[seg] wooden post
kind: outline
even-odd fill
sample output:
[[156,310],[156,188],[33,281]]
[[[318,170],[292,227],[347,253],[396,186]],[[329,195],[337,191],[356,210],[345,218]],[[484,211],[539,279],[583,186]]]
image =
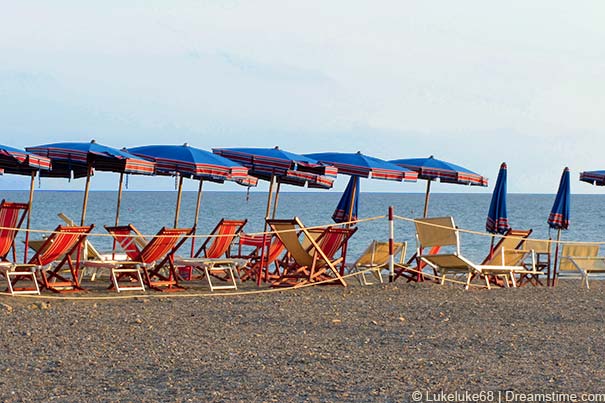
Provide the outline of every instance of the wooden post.
[[[119,226],[119,218],[120,214],[121,202],[123,186],[124,173],[122,171],[120,174],[118,190],[118,194],[116,206],[115,226]],[[115,259],[116,243],[115,237],[113,240],[112,249],[112,260]]]
[[36,171],[32,171],[31,173],[30,188],[27,217],[26,227],[25,240],[25,246],[23,263],[27,263],[28,252],[29,244],[29,238],[30,232],[29,232],[31,224],[31,208],[32,210],[34,192]]
[[84,195],[82,210],[81,217],[81,225],[84,226],[87,209],[88,198],[89,194],[90,180],[92,168],[92,164],[89,162],[87,166],[87,172],[85,188]]
[[423,217],[426,218],[428,217],[428,207],[429,203],[430,193],[431,179],[427,180],[427,186],[425,196],[425,201]]
[[194,220],[192,237],[191,242],[191,251],[190,256],[193,257],[195,252],[195,240],[196,240],[195,236],[197,229],[199,217],[200,208],[202,197],[203,180],[200,179],[199,182],[198,192],[197,196],[195,213]]
[[[555,249],[555,253],[553,271],[552,278],[550,281],[550,286],[556,286],[557,272],[558,257],[559,249],[559,245],[561,233],[561,229],[559,227],[557,234],[556,244]],[[547,280],[547,284],[548,286],[548,282]]]
[[389,282],[393,282],[395,274],[394,265],[394,206],[389,206],[388,210],[389,232]]
[[272,216],[273,220],[276,216],[277,208],[278,208],[279,196],[281,184],[282,183],[278,181],[276,191],[274,203]]
[[262,274],[264,269],[264,259],[266,251],[264,251],[268,248],[267,241],[267,236],[266,232],[268,227],[267,220],[271,211],[272,196],[273,192],[274,183],[276,180],[275,174],[272,174],[270,184],[266,210],[264,227],[263,232],[263,241],[261,251],[261,259],[257,276],[257,286],[260,286],[262,278]]
[[182,192],[183,180],[183,176],[179,175],[178,189],[176,207],[174,223],[174,228],[177,228],[179,219],[181,202]]

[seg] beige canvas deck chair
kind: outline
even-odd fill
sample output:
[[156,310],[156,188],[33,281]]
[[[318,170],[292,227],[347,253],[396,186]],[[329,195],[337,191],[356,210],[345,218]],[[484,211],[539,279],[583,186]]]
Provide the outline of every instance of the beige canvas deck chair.
[[[378,281],[382,284],[384,281],[381,272],[388,267],[390,255],[389,252],[389,242],[381,242],[374,240],[354,263],[350,265],[350,274],[359,272],[358,279],[361,285],[371,285],[375,283],[368,281],[366,275],[371,272]],[[407,247],[407,242],[393,244],[393,253],[396,265],[403,265]]]
[[[447,275],[466,276],[465,290],[469,288],[472,278],[476,274],[484,278],[486,287],[491,290],[490,279],[493,277],[499,277],[504,279],[504,285],[516,287],[515,274],[527,271],[521,263],[526,258],[528,251],[513,250],[509,251],[501,248],[501,264],[487,265],[478,265],[461,255],[460,247],[459,232],[454,223],[453,217],[438,217],[434,218],[416,219],[417,252],[421,260],[433,267],[440,277],[440,284],[445,284]],[[442,248],[454,248],[452,253],[440,253],[432,255],[420,255],[424,248],[438,246]]]
[[567,277],[572,277],[579,274],[581,281],[581,287],[585,286],[590,289],[589,282],[589,276],[594,275],[605,276],[605,256],[598,256],[599,248],[599,244],[564,244],[562,248],[560,261],[557,275],[562,278]]
[[[338,228],[328,227],[317,237],[305,227],[298,217],[289,220],[268,219],[267,222],[273,231],[285,246],[287,253],[281,263],[282,271],[279,279],[272,284],[276,286],[293,286],[316,282],[329,281],[333,284],[337,282],[344,286],[347,285],[341,274],[341,270],[346,258],[346,246],[349,239],[355,232],[357,228]],[[305,239],[310,243],[307,247]]]
[[538,274],[529,273],[525,274],[521,274],[518,283],[521,286],[529,283],[535,286],[540,285],[544,285],[539,278],[540,275],[545,275],[548,283],[551,278],[551,246],[552,242],[549,240],[545,240],[527,239],[523,244],[523,249],[531,251],[534,254],[535,264],[534,270]]

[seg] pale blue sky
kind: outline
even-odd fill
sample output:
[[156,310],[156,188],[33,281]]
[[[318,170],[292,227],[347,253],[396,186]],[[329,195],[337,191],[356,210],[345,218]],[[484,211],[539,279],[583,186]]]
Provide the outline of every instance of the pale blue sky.
[[[118,147],[158,143],[189,143],[200,148],[279,145],[294,152],[357,151],[388,159],[434,155],[473,169],[495,181],[500,162],[509,163],[509,192],[555,192],[563,166],[571,167],[573,193],[603,192],[576,180],[580,170],[605,169],[605,23],[605,3],[601,1],[355,1],[209,1],[200,1],[155,1],[125,2],[27,1],[3,3],[0,30],[0,129],[3,143],[20,147],[58,141],[95,139],[101,143]],[[423,192],[425,184],[402,184],[379,181],[364,181],[365,190]],[[175,183],[169,179],[130,177],[130,189],[172,189]],[[45,180],[41,188],[81,189],[84,181]],[[104,173],[93,180],[93,189],[115,189],[118,177]],[[26,180],[7,175],[0,177],[0,188],[25,187]],[[436,191],[469,190],[446,184],[432,187]],[[339,177],[335,188],[343,189],[347,179]],[[233,185],[209,189],[239,189]]]

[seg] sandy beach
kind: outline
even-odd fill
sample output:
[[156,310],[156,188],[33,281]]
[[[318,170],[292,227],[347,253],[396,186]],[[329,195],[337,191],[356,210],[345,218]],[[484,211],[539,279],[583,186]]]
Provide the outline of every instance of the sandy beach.
[[[493,391],[594,393],[603,392],[605,341],[602,328],[605,314],[605,287],[595,280],[590,290],[580,289],[577,281],[566,281],[556,288],[532,288],[465,291],[458,287],[397,283],[380,286],[317,287],[266,294],[235,296],[192,297],[148,292],[149,297],[132,299],[60,301],[46,296],[40,299],[0,297],[2,356],[0,362],[0,402],[43,401],[70,402],[201,402],[413,402],[411,392]],[[83,297],[113,295],[106,293],[79,293]],[[203,287],[189,292],[207,292]]]

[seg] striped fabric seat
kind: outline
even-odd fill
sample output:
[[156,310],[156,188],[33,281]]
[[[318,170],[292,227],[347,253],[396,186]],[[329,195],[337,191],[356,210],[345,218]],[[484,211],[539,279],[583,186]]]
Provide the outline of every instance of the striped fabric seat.
[[[142,268],[147,287],[161,291],[183,289],[178,283],[174,263],[174,254],[193,232],[193,228],[168,228],[164,227],[141,249],[137,244],[143,237],[139,231],[131,224],[124,226],[105,226],[105,228],[126,253],[129,261],[113,261],[99,262],[96,266],[108,267],[111,271],[112,286],[118,291],[127,290],[139,290],[144,289],[143,282],[140,272]],[[124,278],[133,278],[137,280],[139,286],[120,286],[119,280]],[[162,272],[165,267],[169,268],[167,274]]]
[[16,255],[14,245],[15,238],[24,220],[29,208],[28,204],[22,203],[14,203],[3,200],[0,204],[0,261],[7,261],[7,257],[11,250],[13,251],[12,261],[16,261]]
[[[45,239],[41,246],[27,264],[14,264],[12,270],[8,277],[11,293],[39,293],[35,274],[37,270],[40,274],[45,288],[54,292],[72,291],[83,290],[80,285],[78,272],[79,268],[78,250],[94,226],[58,226],[49,237]],[[16,283],[27,278],[28,276],[35,285],[31,288],[15,288]],[[75,254],[76,262],[72,259]]]
[[[273,281],[279,277],[279,267],[276,263],[285,248],[283,244],[279,238],[275,236],[251,235],[240,233],[239,248],[237,257],[247,259],[248,263],[244,266],[240,268],[240,280],[243,281],[250,279],[256,280],[259,275],[264,278],[264,281]],[[243,254],[243,248],[247,246],[254,248],[251,252]],[[262,251],[265,241],[269,243],[268,251]],[[274,265],[275,269],[272,273],[269,266]],[[261,268],[261,260],[263,263]],[[262,272],[264,269],[264,276]]]

